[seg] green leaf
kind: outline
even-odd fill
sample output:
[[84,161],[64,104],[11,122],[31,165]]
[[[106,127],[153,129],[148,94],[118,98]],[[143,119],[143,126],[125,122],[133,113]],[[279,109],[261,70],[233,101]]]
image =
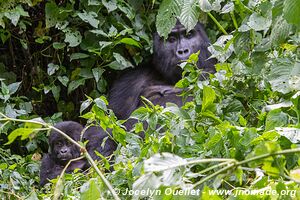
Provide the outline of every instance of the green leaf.
[[22,82],[17,82],[13,83],[7,86],[8,90],[9,90],[9,94],[11,95],[15,93],[19,88]]
[[59,68],[59,66],[55,64],[51,63],[49,63],[48,66],[47,70],[47,74],[50,76],[54,74]]
[[72,53],[70,57],[70,61],[80,59],[88,58],[90,55],[82,53]]
[[55,100],[57,101],[55,102],[58,102],[60,97],[60,93],[61,89],[60,86],[55,86],[55,85],[51,87],[51,91]]
[[101,193],[102,193],[101,189],[97,183],[99,182],[96,178],[92,178],[87,182],[83,184],[80,188],[80,199],[84,199],[88,200],[89,199],[101,199]]
[[268,131],[268,130],[272,130],[276,127],[286,126],[285,125],[287,124],[288,120],[288,116],[285,112],[284,114],[280,109],[277,109],[270,111],[267,116],[266,121],[266,126],[265,130]]
[[106,107],[107,103],[107,102],[101,98],[96,98],[94,101],[98,108],[99,107],[101,110],[106,111],[107,109],[107,105]]
[[271,18],[267,18],[255,12],[256,13],[254,13],[249,17],[249,21],[248,21],[247,25],[256,31],[268,30],[271,25],[272,21],[272,19]]
[[117,4],[116,0],[112,0],[106,1],[107,0],[102,0],[102,3],[106,8],[108,12],[109,13],[117,9],[118,7],[117,8]]
[[72,31],[69,29],[68,29],[65,34],[65,39],[64,41],[69,43],[69,46],[72,47],[78,46],[81,42],[82,41],[82,37],[79,31]]
[[95,68],[93,68],[92,71],[94,77],[96,82],[98,82],[100,79],[105,70],[103,68],[99,67]]
[[64,43],[54,42],[52,45],[54,49],[62,49],[67,45]]
[[45,8],[46,27],[46,28],[50,28],[55,26],[63,21],[68,17],[68,13],[66,12],[62,12],[62,10],[54,3],[56,2],[50,1],[51,2],[47,2]]
[[12,143],[17,137],[21,136],[21,140],[27,139],[31,133],[33,133],[35,129],[31,128],[18,128],[11,132],[8,136],[8,142],[4,145],[8,145]]
[[294,24],[298,26],[300,26],[300,20],[299,16],[300,10],[300,4],[299,0],[285,0],[284,3],[283,14],[284,12],[284,17],[287,21],[289,23]]
[[193,29],[196,25],[198,21],[198,17],[200,12],[198,5],[198,0],[184,0],[184,4],[183,2],[181,13],[179,17],[179,20],[187,30],[187,32],[188,32]]
[[85,79],[83,78],[76,80],[70,82],[68,86],[68,94],[69,94],[73,91],[80,86],[85,84]]
[[144,169],[146,173],[149,172],[156,172],[168,170],[174,168],[185,166],[185,165],[187,162],[186,160],[176,155],[169,153],[163,153],[161,154],[156,154],[144,162]]
[[118,53],[115,53],[114,51],[113,55],[116,60],[116,61],[111,62],[108,66],[113,69],[118,70],[123,70],[127,68],[132,67],[132,68],[134,67],[131,62],[130,62],[127,60],[122,56]]
[[206,111],[212,104],[213,106],[213,102],[215,101],[216,96],[215,92],[211,87],[205,86],[204,85],[203,92],[203,97],[202,108],[202,112]]
[[97,18],[97,14],[94,12],[89,12],[87,13],[84,9],[84,13],[79,13],[77,14],[83,21],[88,23],[92,26],[96,28],[98,28],[99,22],[100,24],[99,20],[95,19]]
[[183,2],[183,0],[163,0],[161,4],[160,5],[156,19],[156,28],[159,35],[165,38],[167,38],[168,35],[176,23],[176,17],[177,17],[181,14],[181,10]]
[[141,48],[142,47],[140,43],[135,40],[131,38],[123,38],[118,42],[121,43],[133,46],[135,46],[139,48]]
[[18,6],[14,8],[14,9],[9,12],[5,12],[4,14],[7,18],[11,20],[11,23],[15,26],[17,25],[21,16],[24,16],[29,17],[29,16],[28,12],[24,11],[23,7],[20,5],[18,5]]
[[114,43],[112,42],[101,41],[99,42],[100,48],[100,50],[102,50],[112,44]]
[[69,78],[66,76],[58,76],[58,79],[66,88],[69,81]]
[[289,35],[290,31],[292,30],[292,26],[289,24],[287,22],[281,15],[280,17],[278,17],[272,29],[272,31],[270,37],[271,40],[273,45],[279,45],[285,41]]
[[298,62],[294,62],[288,59],[284,58],[280,58],[273,60],[273,61],[271,65],[271,69],[270,73],[268,77],[268,81],[269,81],[273,90],[285,94],[294,90],[300,90],[300,63]]
[[223,14],[228,13],[232,11],[234,11],[234,3],[232,2],[230,2],[225,5],[224,6],[222,9],[221,13]]
[[299,143],[300,141],[300,129],[296,128],[284,127],[278,127],[274,129],[276,130],[279,135],[280,133],[280,135],[285,137],[293,143]]
[[81,105],[80,108],[80,113],[81,113],[90,106],[93,101],[90,99],[85,100]]

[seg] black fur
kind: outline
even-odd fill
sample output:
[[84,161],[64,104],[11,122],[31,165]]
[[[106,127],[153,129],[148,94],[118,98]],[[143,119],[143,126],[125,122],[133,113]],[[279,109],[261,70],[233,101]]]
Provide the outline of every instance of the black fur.
[[[75,145],[71,143],[66,139],[62,135],[56,131],[52,130],[49,136],[49,145],[50,149],[48,153],[43,157],[41,166],[40,175],[40,185],[42,186],[52,179],[56,178],[62,171],[69,160],[76,158],[80,156],[80,149]],[[65,121],[59,123],[55,125],[56,128],[64,132],[74,140],[79,141],[81,136],[81,132],[83,128],[79,123],[70,121]],[[73,171],[77,168],[82,169],[86,168],[88,164],[85,158],[77,161],[70,164],[66,171],[69,173]]]
[[[80,156],[80,150],[78,147],[71,143],[60,134],[56,131],[52,130],[49,137],[49,143],[50,149],[49,153],[45,154],[42,161],[40,173],[40,185],[42,186],[50,180],[55,178],[60,175],[65,166],[69,160],[76,158]],[[74,140],[79,141],[83,138],[83,141],[87,141],[86,148],[88,152],[94,160],[98,160],[102,159],[98,157],[95,152],[96,151],[106,157],[111,155],[117,146],[113,140],[109,138],[107,133],[100,127],[92,126],[88,128],[83,132],[83,127],[79,123],[71,121],[66,121],[58,123],[55,127],[64,132]],[[90,166],[86,159],[82,159],[77,161],[71,162],[66,171],[67,173],[71,173],[77,168],[83,170],[87,169]]]
[[119,119],[127,119],[133,111],[140,106],[142,106],[140,96],[144,96],[149,99],[155,104],[158,104],[163,106],[168,102],[173,102],[179,106],[183,105],[182,98],[177,95],[181,93],[181,90],[174,88],[174,84],[181,79],[182,69],[177,65],[183,60],[188,59],[191,54],[200,50],[199,59],[197,65],[200,68],[206,73],[215,73],[215,67],[216,59],[207,59],[211,56],[207,48],[209,45],[209,40],[205,32],[202,24],[198,23],[194,29],[188,33],[186,33],[186,29],[178,22],[174,28],[173,28],[166,41],[156,33],[155,32],[153,40],[154,45],[153,48],[154,52],[151,66],[145,66],[142,68],[137,68],[127,72],[120,77],[113,85],[109,93],[109,99],[110,107]]

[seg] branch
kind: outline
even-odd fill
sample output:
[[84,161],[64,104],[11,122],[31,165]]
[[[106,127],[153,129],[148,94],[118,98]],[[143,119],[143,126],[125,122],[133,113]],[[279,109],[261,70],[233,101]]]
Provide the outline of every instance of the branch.
[[[8,117],[2,113],[0,111],[0,116],[3,118],[0,118],[0,122],[3,121],[11,121],[25,123],[32,123],[41,125],[52,129],[58,132],[66,138],[72,143],[78,147],[80,148],[81,152],[83,152],[84,155],[91,165],[95,170],[100,177],[111,193],[114,199],[116,200],[120,200],[120,199],[110,183],[105,177],[98,167],[97,166],[95,162],[89,154],[84,146],[82,146],[70,137],[60,130],[44,122],[41,122],[33,120],[29,120],[17,119]],[[66,170],[63,170],[63,174],[64,172]],[[68,165],[70,163],[69,161]]]

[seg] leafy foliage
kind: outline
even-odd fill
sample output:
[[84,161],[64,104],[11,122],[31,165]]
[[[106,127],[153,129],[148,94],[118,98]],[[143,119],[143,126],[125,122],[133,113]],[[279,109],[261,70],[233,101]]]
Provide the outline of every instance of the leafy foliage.
[[[122,199],[139,199],[151,197],[155,199],[200,199],[250,199],[299,199],[299,156],[300,108],[299,19],[299,0],[256,1],[202,0],[125,1],[121,0],[103,1],[88,0],[80,1],[15,1],[0,2],[0,37],[2,43],[0,61],[1,92],[0,112],[11,118],[1,118],[1,147],[0,152],[1,198],[28,198],[99,199],[112,199],[111,194],[92,168],[87,174],[69,174],[43,188],[38,188],[38,163],[30,155],[40,155],[45,137],[39,125],[11,123],[13,118],[32,119],[40,116],[51,123],[81,115],[82,120],[99,125],[105,130],[112,130],[113,138],[119,145],[115,153],[114,171],[105,173],[106,177]],[[212,41],[209,51],[220,61],[216,66],[217,72],[204,81],[198,81],[203,72],[196,68],[197,53],[180,65],[184,69],[183,78],[175,86],[184,89],[183,98],[190,96],[194,99],[180,108],[170,102],[165,108],[153,104],[145,99],[145,106],[135,110],[131,117],[139,120],[133,129],[126,131],[108,107],[104,96],[107,86],[120,70],[136,66],[146,59],[151,53],[151,36],[155,22],[158,33],[166,38],[178,18],[189,30],[200,20],[206,24],[206,30]],[[18,147],[26,146],[25,159],[2,149],[10,147],[13,152],[14,141]],[[108,171],[111,164],[104,158],[97,165]],[[146,136],[143,140],[138,135],[142,133]],[[148,189],[151,193],[140,193]]]

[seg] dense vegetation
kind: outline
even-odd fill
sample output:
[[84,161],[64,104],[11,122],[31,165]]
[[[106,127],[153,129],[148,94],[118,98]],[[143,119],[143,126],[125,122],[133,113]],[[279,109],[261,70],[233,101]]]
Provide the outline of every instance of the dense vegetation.
[[[7,1],[1,0],[0,5],[0,79],[1,83],[0,98],[1,125],[0,134],[0,199],[127,199],[149,197],[151,193],[143,194],[140,190],[154,192],[153,199],[200,199],[244,199],[300,199],[300,99],[300,2],[296,0],[167,0],[160,1],[124,0],[15,0]],[[195,67],[197,56],[192,55],[189,60],[181,65],[184,70],[183,79],[175,85],[180,88],[187,88],[183,96],[193,96],[194,100],[181,108],[169,103],[166,108],[155,106],[145,99],[145,106],[135,111],[131,116],[139,120],[132,130],[126,131],[107,106],[106,96],[108,87],[124,69],[137,66],[151,58],[152,49],[152,33],[156,30],[165,38],[176,23],[176,17],[190,30],[199,20],[204,23],[212,44],[209,49],[219,62],[216,66],[217,73],[210,76],[209,80],[199,81],[200,70]],[[119,143],[115,156],[114,172],[106,173],[111,164],[104,159],[85,174],[79,173],[66,175],[41,189],[38,185],[41,154],[47,151],[47,131],[55,122],[72,119],[84,123],[97,123],[105,130],[112,129],[114,139]],[[226,194],[214,194],[210,191],[231,191]],[[145,131],[145,139],[141,140],[138,134]],[[144,131],[143,121],[147,121],[149,126]],[[128,190],[136,193],[123,195]]]

